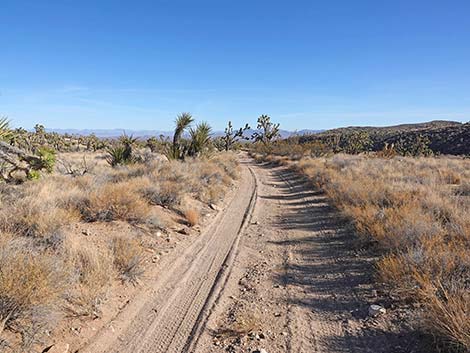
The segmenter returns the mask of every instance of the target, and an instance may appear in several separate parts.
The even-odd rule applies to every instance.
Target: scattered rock
[[[82,234],[86,236],[91,236],[91,231],[88,229],[84,230],[83,229]]]
[[[70,348],[70,345],[65,343],[58,343],[48,347],[41,352],[43,353],[68,353]]]
[[[371,317],[376,317],[380,315],[386,314],[386,309],[383,307],[379,305],[373,304],[374,305],[370,305],[368,312]]]
[[[275,315],[273,316],[277,317],[281,317],[281,313],[277,312],[273,314]]]
[[[214,204],[210,204],[209,207],[213,210],[218,211],[219,209],[219,207],[218,206]]]
[[[190,234],[187,228],[183,228],[179,230],[178,229],[178,233],[185,235],[189,235]]]
[[[254,353],[269,353],[264,349],[257,349],[252,352]]]

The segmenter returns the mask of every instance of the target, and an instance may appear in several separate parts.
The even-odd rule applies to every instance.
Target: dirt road
[[[239,188],[234,198],[217,217],[209,228],[168,267],[145,293],[131,303],[80,352],[94,353],[167,352],[252,352],[262,348],[269,352],[417,352],[414,337],[408,337],[405,331],[388,317],[368,318],[367,311],[369,304],[380,301],[372,288],[372,258],[362,253],[352,239],[349,226],[328,204],[324,196],[314,190],[302,179],[282,167],[254,164],[250,159],[242,159],[242,175]]]

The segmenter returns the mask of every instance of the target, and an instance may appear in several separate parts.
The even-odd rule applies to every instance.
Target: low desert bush
[[[111,184],[107,184],[102,187],[91,192],[83,207],[80,211],[84,220],[89,221],[108,221],[121,220],[131,222],[140,222],[145,221],[150,211],[148,204],[133,190],[132,186],[125,182]]]
[[[200,215],[199,211],[193,208],[188,208],[183,212],[184,214],[184,216],[189,225],[192,227],[198,224],[199,223]]]
[[[86,243],[75,243],[70,239],[65,246],[67,253],[68,264],[72,275],[74,285],[70,287],[66,294],[66,298],[69,305],[66,306],[70,315],[75,316],[99,316],[101,303],[105,297],[107,287],[112,277],[112,265],[111,256],[107,251],[101,252],[96,248]]]
[[[164,181],[159,184],[144,187],[141,191],[143,196],[150,204],[155,205],[159,205],[164,207],[173,208],[180,204],[183,196],[183,191],[180,186],[176,183],[172,181]]]
[[[67,284],[67,275],[64,271],[62,264],[55,256],[45,253],[38,253],[32,250],[28,242],[23,243],[16,239],[6,239],[4,234],[1,234],[0,259],[0,336],[5,327],[21,334],[22,340],[22,347],[25,351],[29,351],[31,345],[35,343],[38,336],[52,325],[51,316],[57,307],[60,298]]]
[[[119,273],[122,280],[127,281],[131,283],[136,284],[143,273],[143,254],[142,249],[137,240],[120,237],[115,237],[112,242],[112,246],[114,258],[114,264]]]

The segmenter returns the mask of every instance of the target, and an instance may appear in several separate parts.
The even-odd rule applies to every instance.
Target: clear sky
[[[353,125],[382,125],[438,119],[470,121],[470,0],[334,0],[314,1],[276,0],[160,1],[76,0],[48,1],[0,0],[0,115],[7,115],[15,126],[31,127],[38,122],[52,128],[113,128],[166,130],[171,128],[176,114],[189,110],[197,119],[209,121],[216,129],[222,129],[229,118],[238,125],[247,122],[254,124],[258,115],[266,112],[285,129],[317,129]]]

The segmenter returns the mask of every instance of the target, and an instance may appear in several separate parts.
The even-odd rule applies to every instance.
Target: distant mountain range
[[[168,137],[173,137],[173,131],[153,130],[139,130],[117,129],[45,129],[49,132],[56,132],[60,134],[68,134],[82,136],[94,134],[98,137],[103,138],[113,138],[121,136],[124,132],[129,135],[143,139],[145,139],[153,136],[157,137],[161,136]],[[306,130],[294,131],[280,130],[281,138],[286,138],[295,135],[307,135],[321,132],[323,130],[312,130],[304,129]],[[221,136],[225,133],[222,131],[214,131],[212,135],[215,137]],[[253,129],[245,131],[245,136],[251,136],[256,130]]]

